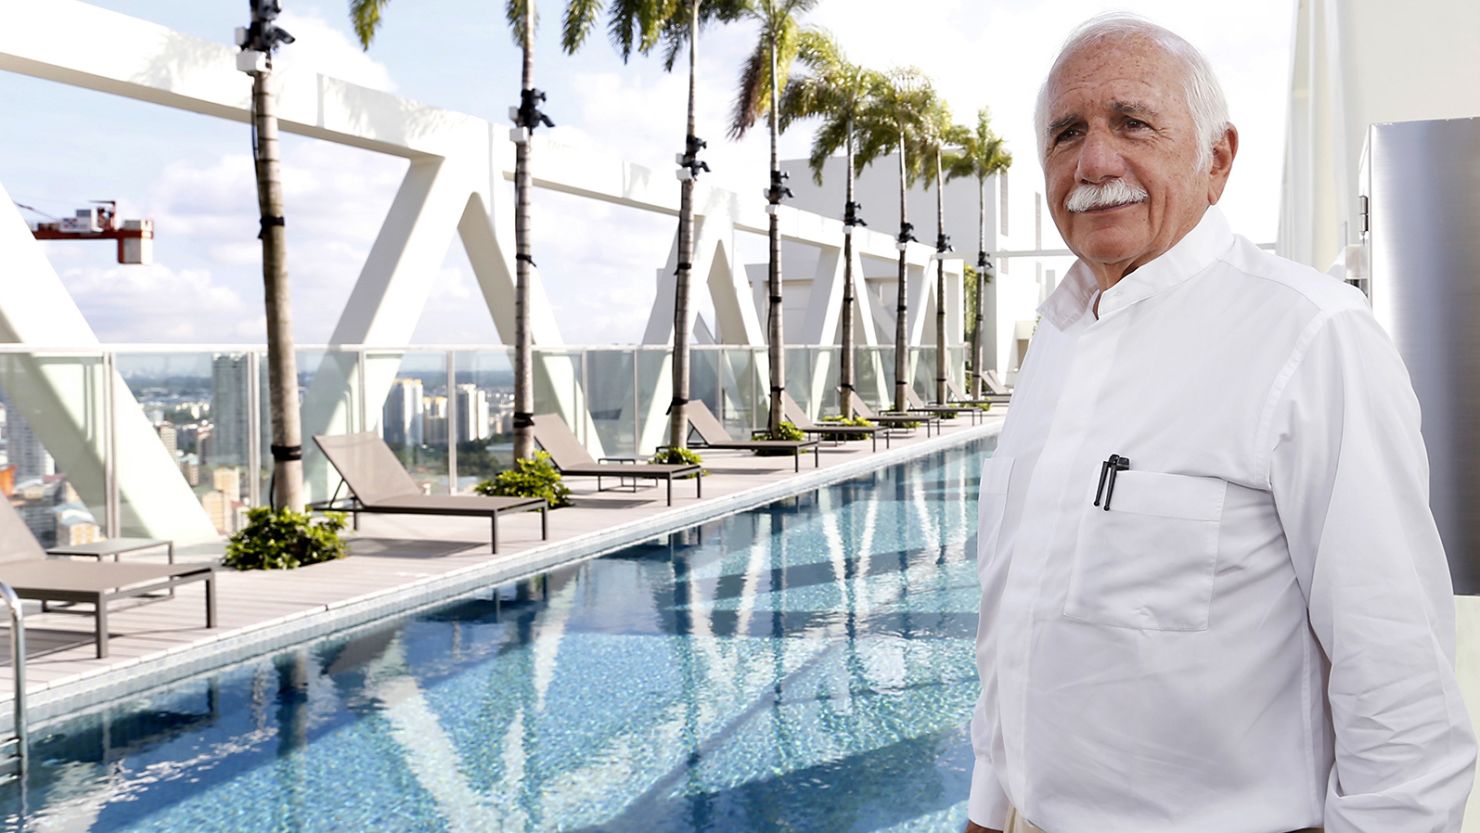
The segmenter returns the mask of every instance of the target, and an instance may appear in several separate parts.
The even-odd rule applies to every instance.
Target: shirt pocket
[[[998,547],[999,532],[1006,506],[1014,458],[995,454],[984,462],[981,478],[979,495],[977,539],[978,570],[983,570],[994,560]]]
[[[1221,518],[1227,483],[1221,479],[1128,470],[1117,473],[1110,509],[1086,505],[1075,548],[1063,616],[1105,626],[1164,631],[1200,631],[1208,629]]]

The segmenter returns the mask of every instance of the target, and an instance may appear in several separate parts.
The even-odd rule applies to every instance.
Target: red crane
[[[98,200],[91,207],[76,210],[74,217],[58,219],[54,222],[39,222],[33,229],[33,236],[39,240],[93,240],[104,239],[117,241],[117,262],[121,264],[136,264],[147,265],[152,263],[152,242],[154,234],[153,219],[124,220],[120,223],[116,217],[116,200]],[[29,206],[20,206],[35,212]]]

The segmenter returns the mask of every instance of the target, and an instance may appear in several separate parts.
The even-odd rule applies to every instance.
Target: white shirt
[[[1237,239],[1216,207],[1178,245],[1104,291],[1095,317],[1096,280],[1078,263],[1044,305],[996,452],[984,465],[979,512],[979,573],[982,591],[978,662],[984,690],[971,725],[976,758],[968,812],[976,823],[1001,829],[1009,803],[1047,833],[1275,833],[1322,825],[1328,833],[1436,833],[1458,830],[1472,780],[1476,746],[1454,673],[1454,608],[1445,556],[1428,505],[1428,473],[1415,396],[1402,361],[1356,289]],[[1093,506],[1102,465],[1112,454],[1129,458],[1130,469],[1117,473],[1110,510]]]

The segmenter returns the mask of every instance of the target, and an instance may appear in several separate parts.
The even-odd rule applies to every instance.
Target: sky
[[[93,199],[117,199],[122,217],[152,216],[157,226],[154,265],[118,266],[110,243],[45,243],[46,252],[94,330],[105,343],[261,343],[264,327],[254,184],[246,125],[0,72],[0,180],[15,202],[63,216]],[[1015,154],[1014,178],[1040,179],[1030,122],[1036,92],[1066,34],[1079,22],[1105,11],[1131,11],[1178,32],[1207,54],[1224,85],[1242,143],[1223,205],[1235,229],[1261,244],[1275,240],[1284,141],[1294,0],[1251,0],[1238,4],[1189,3],[1184,0],[912,0],[821,0],[802,22],[832,31],[853,61],[881,69],[912,64],[925,71],[963,124],[985,105]],[[519,58],[496,0],[397,0],[388,6],[381,31],[368,53],[355,41],[342,0],[283,0],[282,25],[298,38],[278,58],[435,106],[506,123],[506,110],[517,101]],[[302,343],[326,343],[405,170],[403,159],[287,135],[282,148],[295,338]],[[672,219],[537,190],[535,197],[535,245],[546,289],[567,344],[639,342],[652,304],[656,275],[671,246]],[[560,4],[539,0],[544,19],[537,38],[535,84],[549,93],[546,111],[558,124],[550,135],[565,144],[598,146],[664,171],[683,142],[686,76],[664,73],[657,57],[636,56],[625,66],[599,31],[575,57],[561,53],[558,41]],[[753,23],[708,29],[700,38],[699,134],[709,140],[710,181],[759,198],[766,179],[768,149],[764,129],[733,143],[723,136],[741,64],[758,37]],[[497,343],[498,337],[455,234],[414,338],[418,343]],[[99,0],[98,5],[227,44],[235,26],[246,24],[247,3],[192,0]],[[781,137],[782,158],[805,157],[813,124],[802,122]],[[760,238],[739,240],[741,257],[765,258]]]

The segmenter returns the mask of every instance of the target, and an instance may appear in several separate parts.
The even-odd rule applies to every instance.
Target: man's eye
[[[1066,141],[1074,138],[1080,135],[1080,128],[1076,126],[1067,128],[1058,133],[1055,139],[1055,143]]]
[[[1149,125],[1138,119],[1127,119],[1125,125],[1127,129],[1136,130],[1145,129],[1149,128]]]

